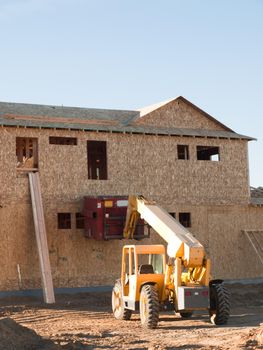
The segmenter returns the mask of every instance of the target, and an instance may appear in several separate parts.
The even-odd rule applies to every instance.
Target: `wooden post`
[[[53,284],[49,256],[49,252],[48,248],[46,231],[41,193],[39,174],[38,172],[29,172],[29,178],[31,197],[36,238],[39,258],[40,267],[42,284],[44,299],[45,303],[54,303],[55,301]]]

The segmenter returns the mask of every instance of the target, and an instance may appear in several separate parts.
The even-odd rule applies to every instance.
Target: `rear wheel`
[[[117,280],[113,288],[112,293],[112,309],[114,317],[119,320],[128,320],[131,318],[132,312],[131,310],[125,309],[124,304],[122,293],[122,288],[120,280]]]
[[[152,285],[145,285],[144,287],[143,285],[140,295],[140,315],[141,323],[144,328],[148,328],[152,329],[157,327],[158,322],[159,318],[159,303],[158,292],[156,286]]]
[[[211,322],[216,325],[222,325],[226,324],[230,315],[230,294],[227,288],[222,284],[212,284],[210,287],[210,310],[209,310]]]
[[[193,312],[191,311],[187,312],[180,312],[180,316],[183,318],[191,318],[191,317],[193,314]]]

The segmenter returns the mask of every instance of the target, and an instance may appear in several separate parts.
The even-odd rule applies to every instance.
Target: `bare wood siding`
[[[27,176],[16,172],[15,139],[17,135],[25,137],[29,136],[38,138],[39,148],[39,168],[44,200],[49,200],[55,198],[64,201],[81,199],[86,194],[94,195],[107,194],[122,195],[132,193],[139,193],[156,198],[164,198],[166,202],[177,201],[181,203],[202,204],[214,203],[219,204],[243,204],[249,202],[246,141],[237,140],[210,139],[183,137],[175,137],[97,133],[54,131],[50,135],[71,136],[78,138],[78,146],[50,145],[48,139],[50,131],[40,130],[9,129],[9,134],[1,136],[3,147],[7,152],[0,152],[2,170],[0,175],[3,185],[0,197],[7,201],[29,198]],[[87,140],[107,140],[108,172],[108,180],[89,180],[87,173]],[[219,146],[221,161],[217,162],[196,160],[196,145],[204,145]],[[177,160],[177,144],[189,144],[190,160]]]
[[[19,289],[17,263],[21,266],[22,288],[33,288],[40,287],[40,278],[27,176],[16,172],[15,140],[16,136],[29,137],[37,137],[39,146],[39,165],[51,263],[55,287],[62,287],[112,284],[120,272],[121,247],[126,241],[97,242],[84,238],[82,230],[75,230],[75,213],[81,211],[83,195],[127,195],[131,193],[138,193],[155,200],[170,212],[188,211],[192,213],[192,231],[206,247],[214,262],[213,271],[215,277],[240,278],[244,276],[255,277],[263,274],[258,268],[248,265],[243,261],[251,259],[251,252],[240,232],[245,228],[263,229],[262,210],[251,209],[247,206],[249,201],[247,172],[246,141],[222,140],[113,134],[7,128],[0,130],[0,163],[1,167],[0,218],[0,254],[4,268],[0,273],[0,290]],[[108,180],[88,180],[86,140],[107,140],[108,164]],[[215,145],[220,147],[222,161],[217,163],[196,160],[195,145]],[[72,212],[72,230],[57,230],[57,212]],[[49,136],[78,137],[78,146],[49,145]],[[177,143],[190,145],[190,161],[177,160]],[[158,243],[162,240],[153,233],[151,238],[139,243]],[[226,257],[222,263],[222,246]],[[233,266],[238,266],[242,265],[242,269]]]
[[[183,128],[197,129],[220,130],[225,130],[225,128],[216,122],[211,120],[206,117],[201,113],[184,102],[175,100],[169,103],[158,109],[153,111],[146,115],[140,118],[135,122],[138,124],[144,124],[148,125],[168,127]]]

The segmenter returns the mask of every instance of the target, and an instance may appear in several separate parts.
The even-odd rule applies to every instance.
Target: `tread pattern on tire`
[[[210,287],[210,319],[212,323],[218,325],[222,325],[226,324],[229,318],[230,312],[230,293],[228,289],[222,284],[215,284]]]
[[[146,304],[147,312],[147,313],[143,322],[141,317],[142,326],[150,329],[156,328],[159,320],[159,302],[158,293],[157,289],[155,285],[146,285],[142,287],[141,295],[143,295],[144,294],[147,300],[147,306]]]
[[[114,312],[114,310],[113,309],[113,314],[116,319],[123,320],[130,320],[132,314],[132,310],[131,310],[124,308],[123,299],[122,300],[121,311],[117,316]],[[114,293],[114,290],[117,289],[122,295],[122,290],[121,281],[119,280],[117,280],[114,285],[112,293]],[[112,302],[112,310],[113,308],[113,300]],[[112,297],[113,299],[113,296]]]

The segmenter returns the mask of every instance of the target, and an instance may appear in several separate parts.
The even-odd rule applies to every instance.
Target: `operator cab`
[[[132,310],[135,310],[140,297],[140,292],[143,285],[150,282],[157,285],[158,289],[160,292],[160,300],[163,291],[164,285],[165,259],[166,258],[164,245],[127,245],[123,247],[121,283],[122,282],[123,287],[123,294],[125,307]]]

